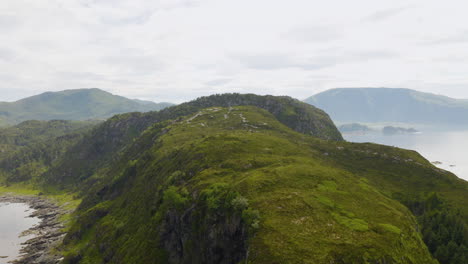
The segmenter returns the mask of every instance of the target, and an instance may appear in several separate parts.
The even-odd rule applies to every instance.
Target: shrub
[[[248,226],[250,228],[254,229],[254,230],[259,228],[260,219],[260,215],[258,210],[253,210],[255,209],[248,208],[242,212],[242,217],[245,222]]]
[[[170,186],[164,193],[163,200],[164,204],[170,208],[177,209],[182,209],[185,204],[187,200],[187,198],[183,197],[178,191],[178,189],[174,186]]]
[[[236,210],[237,210],[241,211],[245,209],[249,206],[248,199],[240,195],[237,195],[231,202],[232,207]]]

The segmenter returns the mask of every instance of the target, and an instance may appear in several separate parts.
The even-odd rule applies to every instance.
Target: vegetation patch
[[[400,235],[402,231],[401,230],[401,229],[393,225],[389,224],[378,224],[379,231],[381,229],[385,231],[390,232],[395,234]]]
[[[36,145],[33,150],[48,150],[55,145],[58,157],[50,162],[41,162],[45,152],[31,152],[25,148],[11,157],[33,157],[32,161],[39,162],[47,172],[21,181],[39,188],[46,195],[54,193],[53,186],[78,194],[82,201],[70,219],[72,223],[62,249],[68,253],[64,263],[253,263],[257,264],[284,263],[318,264],[331,263],[408,263],[421,264],[434,263],[430,251],[442,259],[455,243],[458,251],[464,251],[456,230],[463,230],[467,218],[466,183],[447,173],[440,172],[416,152],[372,144],[344,143],[326,114],[288,98],[233,95],[218,95],[152,113],[131,113],[117,116],[83,133],[75,131],[77,135],[68,145],[54,144],[56,136],[46,137],[53,145]],[[422,195],[417,201],[434,191],[438,192],[445,202],[436,207],[410,203],[409,195]],[[24,172],[16,174],[15,169],[2,167],[1,178],[12,187],[13,179],[22,179]],[[416,228],[416,219],[424,231],[421,235]],[[19,147],[12,144],[4,144],[11,148]],[[75,207],[79,201],[68,204]]]
[[[368,231],[369,229],[368,223],[362,219],[356,218],[351,218],[347,216],[339,214],[340,213],[332,213],[333,218],[339,223],[353,230],[362,232],[364,231]]]

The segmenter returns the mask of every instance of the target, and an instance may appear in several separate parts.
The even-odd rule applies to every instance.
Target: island
[[[385,126],[382,130],[383,134],[387,135],[404,134],[412,134],[419,133],[419,131],[413,128],[406,128],[389,126]]]
[[[351,123],[349,124],[344,124],[339,126],[338,128],[340,132],[345,133],[355,133],[364,134],[369,132],[373,130],[372,129],[365,125],[357,123]]]

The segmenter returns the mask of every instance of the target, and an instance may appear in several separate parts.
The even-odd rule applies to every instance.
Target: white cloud
[[[391,18],[410,8],[410,7],[405,6],[407,7],[394,7],[383,10],[380,10],[370,15],[363,20],[365,20],[371,22],[375,22]]]
[[[98,87],[128,97],[154,100],[179,102],[203,95],[222,92],[251,92],[264,94],[291,95],[302,99],[316,92],[335,87],[370,86],[403,86],[460,97],[468,97],[468,92],[460,88],[468,85],[466,78],[468,51],[465,47],[468,21],[466,14],[468,2],[460,0],[453,0],[448,4],[440,1],[398,0],[384,2],[371,0],[342,1],[294,0],[289,1],[273,0],[75,0],[62,1],[52,0],[2,0],[0,6],[0,100],[13,100],[43,91],[91,87]]]
[[[431,45],[455,44],[464,44],[468,43],[468,29],[464,31],[456,34],[434,38],[423,41],[422,40],[422,44]]]
[[[336,28],[332,26],[322,26],[311,25],[305,26],[295,28],[290,30],[283,35],[285,38],[289,38],[297,41],[314,42],[326,42],[336,40],[344,37],[342,32]]]

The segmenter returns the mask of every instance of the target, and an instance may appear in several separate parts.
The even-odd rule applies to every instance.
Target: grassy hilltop
[[[39,188],[54,186],[63,190],[77,192],[83,201],[75,212],[67,235],[60,249],[65,255],[66,263],[465,263],[468,238],[468,183],[445,171],[436,168],[416,152],[374,144],[345,143],[326,113],[318,109],[287,97],[227,94],[207,97],[157,112],[118,115],[88,130],[77,132],[81,136],[63,152],[38,175],[34,184]]]

